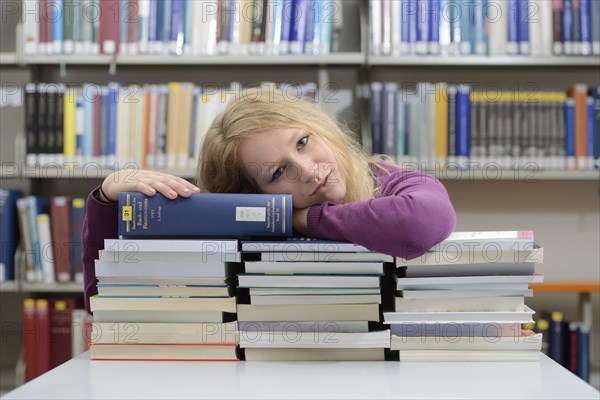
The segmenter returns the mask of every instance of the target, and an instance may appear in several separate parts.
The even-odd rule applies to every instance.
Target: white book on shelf
[[[370,13],[370,31],[371,55],[376,56],[381,56],[382,36],[382,1],[370,1],[369,4],[371,12]]]
[[[518,311],[503,311],[481,312],[470,311],[458,312],[384,312],[384,323],[388,324],[401,323],[423,323],[427,324],[434,323],[444,323],[448,322],[467,323],[483,322],[486,323],[494,322],[521,323],[529,323],[533,322],[532,315],[536,312],[526,306]]]
[[[53,246],[50,229],[50,219],[48,214],[38,214],[36,218],[37,227],[42,270],[44,284],[51,284],[55,283],[54,259]]]
[[[325,288],[376,288],[380,287],[380,276],[374,275],[338,275],[334,276],[330,275],[273,275],[251,274],[238,274],[239,287],[250,288],[257,288],[261,287],[266,288]]]
[[[381,55],[386,56],[391,55],[392,49],[392,20],[391,16],[392,10],[392,0],[382,0],[380,8],[381,30],[381,42],[380,51]]]
[[[167,277],[196,277],[200,278],[207,277],[227,277],[227,268],[226,262],[212,261],[203,263],[199,262],[161,262],[116,262],[95,260],[95,271],[97,277],[140,277],[144,276]]]
[[[253,321],[243,321],[239,323],[239,330],[247,334],[256,334],[272,332],[283,332],[287,330],[291,330],[304,333],[313,332],[320,333],[334,332],[357,333],[365,333],[369,331],[368,321],[273,321],[269,322]]]
[[[380,288],[250,288],[249,290],[250,296],[256,297],[261,296],[297,296],[308,295],[312,296],[321,295],[374,295],[380,294]]]
[[[98,260],[103,261],[122,263],[160,262],[168,263],[169,261],[173,263],[183,262],[185,263],[226,262],[241,262],[241,252],[206,252],[198,251],[180,252],[166,251],[162,252],[152,251],[139,251],[132,248],[124,251],[117,250],[100,250]]]
[[[546,32],[543,31],[543,16],[541,12],[542,8],[542,3],[545,3],[551,6],[551,2],[547,0],[529,0],[529,6],[532,10],[536,10],[534,16],[529,17],[528,21],[529,23],[529,33],[530,55],[539,57],[543,55],[543,41],[544,39],[542,35]],[[552,32],[550,32],[550,36],[552,39]]]
[[[40,27],[40,22],[38,12],[40,5],[40,0],[23,0],[22,6],[23,11],[21,20],[23,25],[22,31],[23,37],[23,50],[25,55],[36,55],[40,53],[40,37],[39,33]]]
[[[496,285],[522,284],[533,283],[539,283],[543,282],[543,275],[536,274],[534,275],[499,275],[477,276],[449,276],[427,277],[398,277],[394,275],[397,290],[417,289],[428,287],[434,288],[438,286],[457,287],[469,288],[472,284],[474,289],[479,289],[486,285],[492,287]]]
[[[401,11],[402,1],[392,1],[391,4],[391,55],[394,57],[398,57],[402,55],[402,35],[401,37],[403,17]]]
[[[251,304],[375,304],[373,303],[381,304],[381,294],[353,295],[288,295],[251,296]]]
[[[395,306],[394,311],[399,312],[437,312],[496,311],[516,311],[523,310],[525,305],[524,296],[494,296],[493,295],[478,297],[452,297],[441,300],[438,298],[411,298],[395,297]]]
[[[389,348],[390,344],[390,331],[388,330],[359,333],[333,332],[300,332],[289,329],[286,331],[275,331],[268,334],[256,333],[240,332],[240,348],[305,348]]]
[[[476,289],[428,290],[403,290],[401,294],[403,298],[418,299],[429,298],[444,299],[449,298],[466,297],[501,296],[518,296],[533,297],[533,290],[529,289],[496,289],[478,288]]]

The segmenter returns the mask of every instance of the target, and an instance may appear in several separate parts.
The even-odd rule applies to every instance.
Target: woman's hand
[[[305,237],[307,234],[307,218],[309,207],[306,208],[298,209],[293,209],[293,218],[292,225],[293,229]]]
[[[140,192],[150,196],[154,195],[158,192],[162,194],[167,198],[174,199],[178,196],[187,197],[194,193],[200,192],[200,189],[186,180],[176,176],[163,173],[146,170],[135,170],[127,169],[125,170],[115,171],[106,177],[102,184],[101,191],[107,199],[100,199],[114,202],[118,201],[119,193],[128,191],[131,192]]]

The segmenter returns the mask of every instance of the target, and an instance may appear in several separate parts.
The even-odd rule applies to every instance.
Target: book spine
[[[472,7],[473,17],[470,21],[471,21],[472,31],[471,41],[472,53],[479,55],[487,55],[487,43],[485,35],[484,24],[484,13],[487,8],[487,3],[485,3],[485,0],[481,0],[476,2]]]
[[[0,213],[1,217],[0,224],[0,233],[2,236],[2,247],[0,250],[0,282],[7,281],[15,281],[15,254],[19,240],[17,204],[17,199],[22,196],[20,191],[4,189],[0,188]]]
[[[550,329],[550,357],[559,364],[563,364],[563,345],[564,339],[563,318],[563,314],[560,312],[553,312],[551,316]]]
[[[571,169],[575,169],[576,165],[575,152],[575,101],[572,97],[568,97],[565,103],[565,137],[566,141],[565,144],[566,168],[570,170]]]
[[[162,19],[158,23],[162,22],[161,36],[159,38],[160,42],[159,43],[160,48],[158,52],[163,55],[168,54],[172,27],[171,21],[172,13],[172,0],[165,0],[162,5],[163,9]]]
[[[372,82],[370,85],[370,110],[371,132],[372,154],[379,154],[383,151],[382,144],[382,101],[383,85],[379,82]]]
[[[183,40],[183,54],[192,54],[192,38],[193,16],[193,2],[184,1],[184,9],[183,13],[184,17]],[[207,15],[207,20],[203,21],[205,25],[209,25],[208,17]],[[212,10],[216,11],[216,6]],[[216,16],[216,13],[212,14]]]
[[[38,106],[37,123],[36,146],[37,160],[43,167],[48,161],[46,155],[47,147],[46,143],[47,127],[47,108],[48,110],[47,101],[47,84],[41,83],[37,85]]]
[[[83,148],[83,158],[85,163],[91,162],[93,160],[94,146],[94,110],[95,106],[94,95],[84,90],[84,99],[83,103],[84,107],[84,125]]]
[[[457,87],[454,85],[449,85],[448,90],[448,158],[448,164],[455,166],[457,161],[456,156],[456,139],[457,135],[456,132],[457,110],[456,103],[457,105]]]
[[[50,230],[50,220],[49,215],[45,213],[37,214],[36,220],[39,240],[39,245],[41,262],[43,279],[43,283],[47,284],[51,284],[55,282],[55,275],[54,258],[52,253],[53,245]]]
[[[64,34],[63,25],[63,0],[50,0],[51,7],[52,23],[52,31],[51,35],[52,39],[52,47],[51,54],[61,54],[63,51],[63,32]]]
[[[590,343],[591,340],[590,335],[590,327],[586,325],[582,325],[579,327],[577,343],[578,341],[578,354],[577,358],[578,362],[577,369],[577,374],[580,378],[586,382],[590,383],[590,350],[591,352]]]
[[[571,321],[568,325],[569,344],[568,349],[568,359],[566,359],[566,366],[573,374],[577,374],[578,366],[578,329],[578,325]]]
[[[575,153],[577,169],[587,169],[587,158],[588,154],[587,149],[588,138],[587,120],[587,95],[588,89],[585,84],[575,84],[571,89],[571,94],[575,102]]]
[[[185,10],[185,5],[183,0],[171,0],[170,28],[169,43],[169,51],[171,54],[182,55],[185,38],[184,34],[185,16],[184,14]]]
[[[439,40],[439,54],[444,55],[448,55],[450,52],[451,35],[451,31],[450,0],[439,0],[437,12],[439,13],[437,18],[439,26],[439,30],[438,34]]]
[[[83,152],[85,129],[85,119],[84,100],[81,94],[81,89],[74,89],[75,91],[76,106],[75,119],[75,134],[76,154],[75,161],[80,167],[83,163]]]
[[[600,87],[594,87],[590,89],[590,90],[594,105],[594,147],[594,167],[599,170],[600,166]]]
[[[72,198],[70,206],[70,226],[72,254],[71,261],[72,259],[71,268],[72,266],[71,275],[76,283],[83,283],[83,270],[82,247],[81,236],[82,234],[83,224],[85,217],[85,199],[81,198]]]
[[[563,0],[552,0],[552,10],[553,52],[554,55],[562,55],[564,51],[563,48],[563,39],[564,41],[563,32]]]
[[[140,20],[140,7],[144,7],[138,0],[128,0],[126,13],[123,18],[127,20],[127,24],[128,30],[127,37],[129,50],[129,54],[134,55],[138,54],[139,50],[139,46]]]
[[[290,50],[291,54],[304,54],[304,44],[306,40],[307,21],[307,17],[309,10],[309,0],[295,0],[293,4],[292,15],[290,38]]]
[[[428,53],[434,55],[440,55],[440,12],[440,0],[429,0],[428,6],[429,10],[428,33]]]
[[[37,85],[34,83],[29,83],[25,85],[24,100],[25,126],[24,126],[26,146],[26,166],[34,166],[37,161],[37,133],[38,129],[37,124],[37,116],[39,112],[38,108],[39,104],[37,92]]]
[[[101,0],[99,3],[100,11],[99,38],[100,48],[102,53],[111,55],[119,53],[119,41],[120,37],[119,33],[120,29],[119,23],[120,19],[120,5],[119,0]]]
[[[418,18],[418,6],[417,0],[406,0],[407,3],[406,8],[406,13],[408,16],[408,54],[413,55],[416,53],[417,35],[417,29],[419,21]]]
[[[117,161],[116,157],[117,155],[117,130],[118,114],[117,109],[119,105],[119,98],[120,84],[113,82],[109,84],[108,89],[106,117],[106,147],[105,152],[106,160],[108,165],[114,165]]]
[[[150,0],[138,0],[138,26],[139,28],[137,36],[138,38],[138,49],[139,53],[143,54],[147,54],[149,50],[149,46],[150,24]]]
[[[36,320],[36,311],[35,300],[31,298],[26,298],[23,302],[23,343],[25,367],[25,382],[28,382],[39,376],[37,357],[38,355],[36,347],[40,340],[39,336],[41,333]]]
[[[382,111],[382,127],[383,153],[392,157],[396,156],[396,99],[398,91],[398,83],[385,83],[382,94],[382,103],[381,107]]]
[[[41,5],[39,0],[23,0],[22,4],[23,38],[23,50],[25,54],[36,54],[40,53],[40,47],[41,41],[40,34],[42,30],[41,23],[39,16],[41,12],[40,7]]]
[[[36,336],[35,350],[36,362],[37,366],[36,370],[37,376],[44,374],[51,369],[50,357],[51,347],[51,328],[50,311],[48,299],[35,299],[35,312],[36,328],[39,332],[39,336]]]
[[[507,54],[514,55],[519,53],[518,28],[518,21],[519,23],[518,14],[519,4],[518,0],[508,0],[508,4],[507,9],[508,13],[507,44]]]
[[[51,199],[51,207],[50,212],[51,222],[51,234],[53,247],[53,254],[55,266],[55,280],[60,283],[72,281],[71,269],[71,251],[70,246],[71,238],[70,227],[71,229],[70,214],[70,198],[62,196],[56,196]]]
[[[281,19],[281,34],[279,43],[278,54],[288,54],[290,51],[290,42],[291,34],[294,12],[294,5],[293,0],[283,0],[282,6]]]
[[[573,0],[564,0],[563,5],[563,27],[562,31],[563,33],[563,51],[565,55],[570,55],[574,54],[573,32],[574,24],[573,17],[574,19]]]
[[[592,24],[591,15],[591,0],[580,0],[580,30],[581,52],[582,55],[592,55],[592,29],[591,22]]]
[[[124,192],[119,195],[119,235],[124,237],[175,236],[291,236],[292,232],[291,220],[292,214],[291,195],[233,194],[195,194],[187,198],[179,198],[171,200],[159,194],[151,197],[146,196],[141,193]],[[191,222],[182,229],[181,220]]]
[[[592,55],[600,55],[600,1],[591,1],[591,17],[592,39]]]
[[[72,162],[75,160],[76,150],[76,129],[75,125],[76,113],[76,104],[75,89],[72,87],[66,87],[63,97],[63,128],[64,132],[63,147],[63,154],[66,162]]]
[[[407,105],[404,102],[404,95],[402,91],[398,90],[396,97],[396,155],[396,159],[399,164],[403,160],[406,153],[406,114],[405,110]]]
[[[592,170],[595,169],[594,139],[595,131],[595,118],[594,101],[593,97],[589,96],[587,98],[587,156],[587,168]]]
[[[573,55],[582,55],[581,38],[581,5],[580,0],[571,0],[572,8],[572,31]]]
[[[52,151],[56,162],[61,165],[64,163],[64,99],[65,87],[63,84],[58,85],[56,92],[55,112],[53,124],[54,128],[54,148]]]
[[[119,53],[125,55],[129,54],[129,41],[128,37],[129,29],[129,20],[128,13],[129,15],[128,4],[128,0],[119,0],[119,18],[118,22],[119,28]]]
[[[473,35],[473,31],[471,21],[473,21],[472,9],[474,4],[469,0],[461,0],[460,4],[461,8],[460,19],[460,24],[461,34],[459,51],[461,55],[468,55],[472,54],[474,50],[471,45],[471,39]]]
[[[74,309],[74,299],[60,298],[58,299],[53,299],[49,302],[50,306],[50,368],[54,368],[71,359],[72,355],[72,312]]]
[[[470,132],[471,128],[470,123],[471,119],[470,112],[470,88],[466,85],[459,85],[457,93],[456,106],[456,154],[459,165],[464,165],[468,160],[470,156]]]
[[[531,53],[530,42],[530,19],[531,17],[530,4],[529,0],[520,0],[519,5],[517,12],[518,21],[517,28],[518,31],[517,34],[519,46],[519,54],[525,55],[529,55]]]
[[[416,54],[420,55],[424,55],[428,54],[428,47],[429,39],[428,35],[429,31],[429,22],[430,17],[429,12],[429,0],[417,0],[417,15],[416,38]]]

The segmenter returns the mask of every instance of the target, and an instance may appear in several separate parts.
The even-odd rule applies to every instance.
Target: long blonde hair
[[[333,152],[341,176],[346,182],[346,194],[341,203],[365,200],[374,197],[376,188],[370,168],[369,157],[357,139],[356,135],[337,123],[311,101],[303,98],[291,98],[277,90],[267,92],[259,87],[244,91],[244,95],[231,101],[223,112],[215,118],[204,138],[197,168],[197,184],[203,192],[222,193],[257,193],[258,191],[253,182],[245,176],[238,155],[238,149],[242,140],[249,135],[271,129],[294,128],[304,129],[320,138]]]

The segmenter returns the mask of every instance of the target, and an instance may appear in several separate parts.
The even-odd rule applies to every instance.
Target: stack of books
[[[233,295],[235,283],[232,279],[241,260],[237,240],[119,239],[105,239],[105,250],[101,250],[95,265],[98,282],[98,295],[91,298],[91,309],[94,314],[91,353],[91,359],[195,360],[237,360],[238,332],[235,319],[236,299]]]
[[[244,260],[245,273],[238,275],[239,288],[249,295],[249,304],[238,304],[238,319],[240,326],[240,347],[245,350],[245,360],[385,360],[385,351],[390,345],[390,332],[380,324],[381,282],[385,264],[394,261],[391,256],[372,252],[361,246],[349,243],[293,238],[286,241],[242,241],[242,252]]]
[[[505,231],[501,232],[456,232],[419,258],[411,260],[396,259],[397,270],[391,276],[395,282],[396,292],[394,312],[384,312],[385,323],[392,325],[391,350],[399,350],[400,361],[535,361],[539,359],[543,336],[521,328],[523,323],[532,323],[534,311],[525,305],[525,298],[534,294],[528,285],[533,282],[542,282],[543,276],[535,273],[535,264],[543,262],[543,249],[534,243],[532,231]]]

